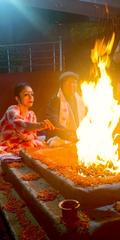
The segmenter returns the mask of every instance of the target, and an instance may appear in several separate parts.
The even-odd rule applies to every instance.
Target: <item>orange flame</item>
[[[112,165],[116,171],[120,171],[120,160],[118,160],[118,145],[114,143],[113,134],[114,129],[117,125],[120,115],[120,106],[113,96],[113,88],[111,84],[111,80],[106,71],[106,68],[108,65],[109,60],[110,62],[109,55],[111,52],[115,37],[114,32],[110,40],[106,46],[103,38],[102,42],[97,41],[94,48],[91,52],[91,58],[94,63],[96,63],[100,71],[100,77],[96,84],[92,82],[89,83],[85,82],[81,85],[83,98],[88,110],[87,114],[81,123],[77,131],[77,136],[79,140],[76,145],[77,145],[77,150],[79,162],[84,164],[87,167],[93,164],[97,165],[101,164],[107,166],[109,162],[112,162]],[[113,171],[113,168],[108,170]]]

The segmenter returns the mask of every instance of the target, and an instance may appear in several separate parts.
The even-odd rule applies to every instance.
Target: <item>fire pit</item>
[[[40,173],[52,186],[58,190],[63,194],[65,198],[72,198],[80,201],[81,208],[93,208],[113,203],[115,201],[120,200],[120,174],[104,176],[103,172],[101,178],[100,175],[92,176],[93,169],[88,168],[86,176],[80,172],[80,165],[78,168],[76,149],[75,145],[70,144],[63,147],[52,148],[37,150],[33,149],[29,149],[25,152],[20,152],[24,162],[29,166],[33,168],[36,172]]]

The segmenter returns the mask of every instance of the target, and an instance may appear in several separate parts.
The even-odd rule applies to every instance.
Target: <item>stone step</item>
[[[48,236],[47,235],[43,229],[37,221],[33,216],[30,211],[26,204],[20,197],[11,184],[5,181],[0,166],[0,213],[4,221],[6,227],[5,231],[7,231],[9,238],[6,238],[12,240],[12,239],[17,240],[25,240],[23,239],[32,240],[49,240]],[[0,239],[5,239],[1,236],[0,234]],[[32,239],[31,237],[32,234]]]
[[[19,199],[18,193],[23,200],[24,199],[31,212],[27,215],[32,214],[40,225],[41,225],[47,234],[46,239],[48,235],[50,240],[78,240],[82,239],[82,240],[86,239],[95,240],[105,240],[107,239],[112,240],[120,238],[120,233],[119,229],[120,223],[120,211],[115,209],[114,204],[103,206],[98,208],[92,209],[87,212],[89,218],[87,221],[81,214],[82,212],[80,211],[80,225],[76,228],[66,227],[61,220],[61,212],[58,206],[59,202],[64,199],[62,195],[58,193],[54,200],[49,201],[50,199],[39,200],[37,197],[40,192],[44,192],[44,190],[52,191],[55,192],[54,188],[49,185],[40,175],[30,181],[25,181],[28,180],[22,177],[27,176],[31,176],[28,174],[33,174],[34,178],[33,170],[28,167],[22,163],[21,167],[18,162],[19,168],[14,165],[14,161],[12,167],[8,161],[2,161],[2,168],[5,174],[6,179],[8,179],[13,185],[17,192],[13,189],[12,190]],[[12,222],[12,226],[18,224],[13,216],[11,221],[9,218],[8,222]],[[17,211],[17,218],[21,224],[21,218],[23,218],[23,213],[21,217],[19,215]],[[4,199],[7,196],[3,195],[3,202],[2,206],[6,203]],[[22,225],[26,225],[25,218]],[[35,240],[40,240],[40,238],[35,238]],[[13,229],[19,229],[17,226]],[[86,228],[85,224],[89,223]],[[25,208],[23,204],[22,209]],[[118,203],[119,207],[120,205],[119,201]],[[7,210],[2,207],[2,209]],[[20,239],[19,237],[15,239]],[[12,214],[14,215],[14,211]],[[34,238],[31,239],[34,240]]]
[[[81,222],[79,226],[78,227],[73,229],[73,225],[71,228],[66,226],[61,220],[61,211],[58,206],[59,202],[63,200],[63,196],[59,193],[58,192],[55,198],[50,200],[49,197],[46,199],[42,200],[38,198],[39,193],[43,193],[47,190],[49,194],[49,192],[56,193],[56,190],[47,183],[41,176],[37,177],[37,179],[32,179],[29,181],[24,179],[24,175],[25,176],[31,173],[34,175],[33,170],[28,167],[25,165],[21,166],[17,169],[13,164],[11,168],[11,163],[7,161],[3,161],[2,164],[2,168],[5,174],[5,178],[12,183],[14,187],[22,199],[25,201],[31,212],[38,222],[43,228],[51,240],[79,240],[82,235],[82,240],[87,239],[89,239],[88,233],[88,229],[85,224],[88,222],[84,219],[84,213],[82,216]],[[82,221],[84,223],[81,225]]]

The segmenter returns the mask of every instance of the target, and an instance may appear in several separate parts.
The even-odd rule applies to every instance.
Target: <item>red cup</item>
[[[78,212],[80,205],[79,201],[72,199],[68,199],[61,201],[59,204],[59,208],[61,209],[62,213],[62,221],[67,225],[72,226],[70,225],[74,226],[76,222],[78,222],[79,217],[78,216]]]

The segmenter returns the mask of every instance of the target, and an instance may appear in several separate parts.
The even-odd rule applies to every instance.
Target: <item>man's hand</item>
[[[45,119],[43,122],[43,127],[44,129],[55,130],[55,126],[49,121],[51,120]]]

